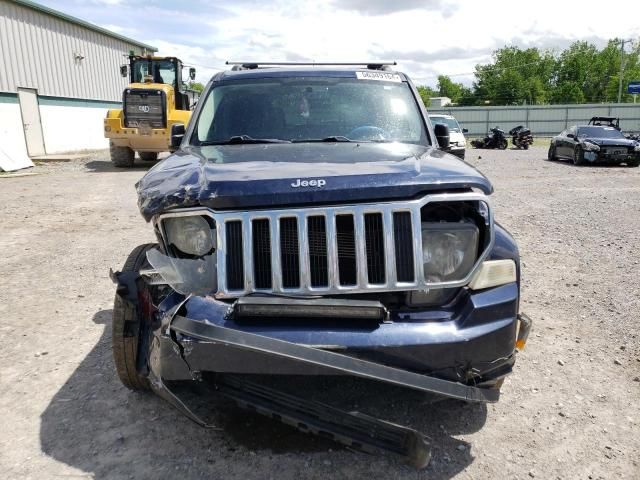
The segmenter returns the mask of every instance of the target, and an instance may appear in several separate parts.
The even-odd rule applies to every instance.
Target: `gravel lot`
[[[640,335],[637,328],[640,309],[640,170],[623,167],[575,167],[567,163],[545,161],[546,148],[536,147],[528,151],[468,151],[468,160],[494,181],[496,218],[513,233],[520,245],[523,262],[522,309],[534,319],[534,330],[525,351],[519,355],[514,374],[505,381],[501,402],[493,405],[467,405],[453,400],[431,404],[428,398],[410,392],[357,385],[353,402],[363,410],[419,429],[432,438],[434,457],[428,469],[418,472],[389,457],[363,455],[232,408],[217,416],[221,429],[213,432],[196,427],[156,396],[129,392],[118,382],[111,359],[110,326],[114,288],[107,275],[109,267],[119,268],[134,245],[154,240],[151,229],[138,214],[133,185],[145,170],[114,171],[104,156],[96,155],[86,161],[39,166],[32,170],[40,175],[0,179],[0,279],[0,333],[4,339],[0,355],[0,478],[280,478],[487,478],[640,478]]]

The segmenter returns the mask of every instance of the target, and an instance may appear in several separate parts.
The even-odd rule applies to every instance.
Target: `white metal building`
[[[76,18],[29,1],[21,0],[0,0],[0,161],[19,163],[40,155],[108,147],[108,142],[103,137],[103,120],[109,108],[119,108],[123,89],[129,81],[120,75],[119,66],[127,62],[126,56],[132,51],[136,54],[154,53],[156,48],[122,36]]]

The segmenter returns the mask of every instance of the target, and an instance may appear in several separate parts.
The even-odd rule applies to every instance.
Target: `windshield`
[[[448,127],[450,132],[455,132],[460,133],[461,131],[459,124],[455,118],[451,118],[435,116],[429,116],[433,124],[442,124]]]
[[[134,62],[133,67],[133,82],[140,83],[144,81],[144,76],[151,75],[155,83],[175,84],[176,78],[176,70],[174,62],[170,60],[152,60],[142,59]]]
[[[578,137],[610,138],[616,139],[619,138],[625,138],[623,134],[618,130],[612,127],[594,126],[587,127],[578,127]]]
[[[232,138],[253,141],[264,139],[296,142],[315,141],[351,141],[428,143],[422,118],[414,97],[408,84],[350,78],[298,77],[285,79],[272,78],[231,82],[214,87],[209,93],[203,104],[191,142],[195,145],[226,143]]]

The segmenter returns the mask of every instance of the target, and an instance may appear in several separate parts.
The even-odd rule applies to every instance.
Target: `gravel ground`
[[[0,179],[0,248],[4,255],[0,265],[0,334],[5,338],[0,354],[0,414],[4,422],[0,435],[0,478],[265,478],[290,479],[313,478],[582,478],[640,478],[640,343],[637,325],[640,308],[640,170],[623,167],[575,167],[569,164],[545,161],[546,149],[537,147],[527,151],[468,151],[468,160],[493,180],[496,190],[493,201],[498,219],[518,240],[523,260],[522,309],[534,319],[534,331],[511,376],[505,381],[501,402],[491,405],[469,405],[451,400],[431,404],[428,398],[402,390],[388,391],[376,385],[353,385],[353,403],[384,418],[420,429],[432,439],[434,456],[429,468],[418,472],[387,456],[365,456],[232,408],[217,416],[221,429],[212,432],[193,425],[158,397],[126,391],[116,377],[110,352],[110,324],[114,288],[107,276],[109,267],[119,268],[134,245],[154,240],[151,229],[138,215],[133,185],[146,169],[115,171],[100,154],[85,161],[37,166],[35,176]]]

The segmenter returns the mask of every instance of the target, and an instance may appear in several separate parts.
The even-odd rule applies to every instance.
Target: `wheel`
[[[579,146],[576,146],[574,150],[573,161],[574,165],[579,166],[584,165],[584,152],[582,148],[578,145]]]
[[[152,293],[149,287],[142,280],[138,280],[137,286],[138,290],[138,307],[134,306],[122,298],[119,294],[115,294],[112,322],[112,351],[116,370],[121,381],[126,387],[132,390],[149,390],[150,386],[146,376],[140,374],[137,367],[138,363],[138,355],[145,336],[149,334],[148,323],[150,319],[152,304],[151,297]],[[148,250],[156,248],[156,244],[144,244],[135,248],[130,254],[124,264],[122,272],[137,272],[148,265],[146,254]]]
[[[156,161],[158,157],[158,153],[156,152],[138,152],[138,154],[141,160],[149,162],[154,161]]]
[[[529,149],[529,144],[527,143],[526,142],[523,146],[524,149],[527,150]]]
[[[111,160],[116,167],[125,168],[129,168],[133,166],[134,162],[134,151],[128,147],[124,147],[116,146],[110,141],[110,154]]]
[[[556,160],[556,150],[555,145],[551,144],[548,151],[548,157],[547,157],[549,161],[553,161]]]
[[[507,147],[508,146],[507,141],[506,139],[501,139],[498,144],[498,148],[502,150],[505,150]]]
[[[630,160],[626,162],[628,167],[634,168],[640,166],[640,160]]]

